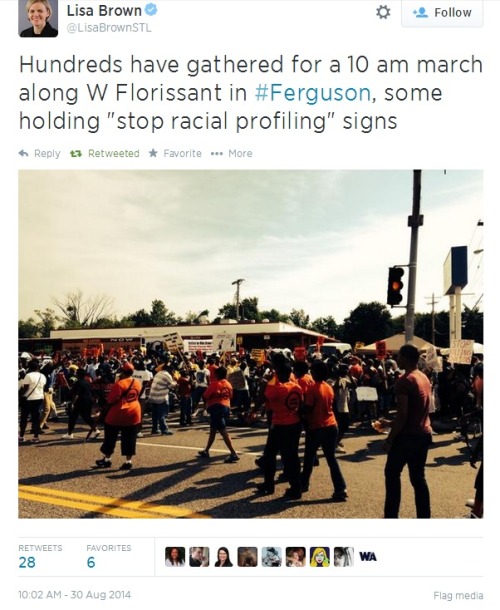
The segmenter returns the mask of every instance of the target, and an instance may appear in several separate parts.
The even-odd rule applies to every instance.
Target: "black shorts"
[[[227,422],[230,412],[228,407],[218,404],[209,406],[208,410],[210,418],[210,427],[218,431],[222,431],[226,428]]]

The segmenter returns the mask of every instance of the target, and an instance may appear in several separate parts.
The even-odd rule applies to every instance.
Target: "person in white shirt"
[[[19,438],[19,442],[24,442],[26,429],[29,417],[31,418],[33,433],[32,443],[39,443],[40,425],[40,414],[44,398],[44,387],[47,381],[46,377],[40,371],[40,365],[38,360],[34,359],[29,362],[28,367],[28,372],[24,378],[19,381],[20,422]]]

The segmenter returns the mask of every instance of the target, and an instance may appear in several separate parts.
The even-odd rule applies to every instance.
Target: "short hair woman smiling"
[[[49,20],[52,14],[52,9],[48,0],[27,0],[26,9],[28,19],[32,25],[32,27],[22,31],[20,35],[22,37],[55,37],[58,35],[58,31],[50,25]]]

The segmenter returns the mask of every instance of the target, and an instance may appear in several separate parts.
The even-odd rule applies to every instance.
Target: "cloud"
[[[303,309],[313,318],[332,314],[339,322],[360,302],[385,301],[388,266],[408,263],[411,232],[406,223],[412,207],[412,172],[392,171],[53,171],[28,171],[20,173],[19,225],[20,237],[19,272],[20,318],[30,317],[34,309],[50,306],[50,300],[76,288],[88,294],[104,293],[115,299],[118,316],[148,307],[153,299],[160,298],[178,315],[207,308],[214,317],[219,307],[233,299],[235,278],[245,278],[241,296],[257,296],[262,309],[275,308],[287,314],[292,309]],[[423,172],[422,209],[425,221],[419,232],[417,311],[425,311],[430,296],[442,290],[442,265],[451,245],[468,245],[482,208],[482,177],[480,172]]]

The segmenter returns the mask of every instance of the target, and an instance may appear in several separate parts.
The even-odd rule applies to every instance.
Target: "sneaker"
[[[19,443],[25,442],[25,437],[23,437],[19,436],[18,438],[18,442],[21,442]]]
[[[198,456],[204,458],[208,458],[210,457],[209,452],[205,450],[200,450],[202,451],[198,451]]]
[[[50,429],[48,425],[46,424],[45,423],[42,427],[42,430],[46,430]]]
[[[95,439],[96,439],[100,436],[101,432],[100,430],[96,430],[92,433],[92,437]]]
[[[173,432],[169,430],[166,430],[161,433],[163,435],[171,435],[175,434]]]
[[[74,439],[73,434],[65,433],[67,434],[62,435],[62,439],[68,440],[70,439]]]
[[[344,492],[334,492],[332,496],[332,501],[335,502],[343,502],[347,501],[348,496],[346,491],[342,491]]]
[[[98,468],[106,468],[111,467],[112,463],[110,460],[100,459],[98,460],[96,460],[95,463]]]
[[[40,443],[40,439],[37,437],[35,437],[31,439],[31,441],[33,444],[37,444]]]
[[[347,452],[343,447],[337,446],[335,450],[335,453],[342,454],[346,454]]]
[[[119,470],[128,471],[132,469],[132,463],[130,462],[125,462],[120,466]]]
[[[263,469],[264,467],[264,460],[263,456],[261,456],[255,459],[255,465],[259,468]]]
[[[344,444],[342,442],[338,442],[337,447],[339,447],[344,448]]]
[[[239,456],[236,454],[231,454],[225,458],[224,461],[226,463],[234,463],[240,460]]]
[[[138,432],[140,433],[137,433],[137,438],[141,438],[145,436],[144,435],[142,432]]]

